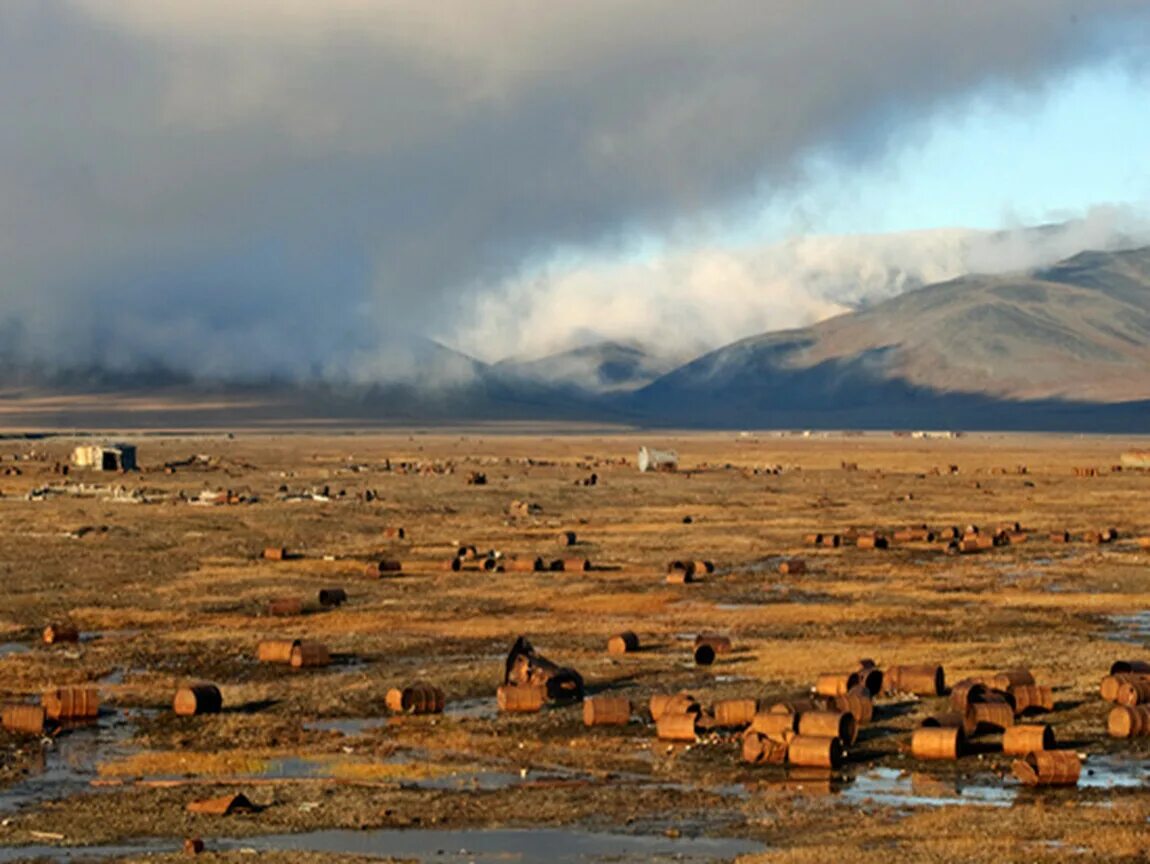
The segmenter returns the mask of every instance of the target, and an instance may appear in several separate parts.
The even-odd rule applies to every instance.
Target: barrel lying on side
[[[42,694],[41,701],[48,718],[55,720],[70,720],[93,719],[99,716],[100,703],[98,689],[90,687],[72,686],[47,690]]]
[[[585,726],[597,726],[602,725],[625,726],[630,722],[631,712],[631,701],[625,697],[599,696],[585,699],[583,705],[583,718]]]
[[[45,709],[41,706],[27,705],[21,704],[19,705],[8,705],[0,709],[0,724],[8,731],[20,734],[33,735],[40,735],[44,733],[46,718]]]
[[[418,715],[443,713],[445,705],[445,698],[442,690],[429,684],[418,682],[403,688],[393,688],[389,690],[385,698],[385,703],[389,710],[398,713]]]
[[[180,688],[176,693],[173,702],[174,712],[180,716],[190,716],[214,713],[219,713],[222,709],[223,702],[221,692],[214,684],[200,683]]]
[[[1033,786],[1060,785],[1077,785],[1081,771],[1081,764],[1075,752],[1067,750],[1032,752],[1012,763],[1012,772],[1023,784]]]
[[[639,639],[635,633],[631,631],[625,631],[609,638],[607,645],[608,652],[611,654],[622,654],[631,653],[639,650],[640,644]]]

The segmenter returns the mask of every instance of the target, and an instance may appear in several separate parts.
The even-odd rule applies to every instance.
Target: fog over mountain
[[[1144,59],[1148,10],[1141,0],[1015,0],[999,3],[718,0],[703,14],[688,0],[544,4],[499,0],[468,4],[323,0],[8,0],[0,5],[0,337],[8,360],[27,372],[190,377],[197,381],[282,379],[366,386],[388,381],[456,384],[470,365],[426,348],[428,337],[484,360],[568,350],[589,337],[674,345],[676,356],[770,327],[801,325],[904,287],[980,268],[959,237],[915,241],[923,255],[868,242],[798,238],[760,250],[735,249],[694,228],[726,224],[740,209],[803,189],[805,157],[816,150],[846,167],[882,164],[894,140],[913,138],[936,117],[981,102],[1041,101],[1077,69]],[[636,235],[654,237],[669,248],[665,261],[611,264]],[[1081,246],[1109,248],[1112,237]]]

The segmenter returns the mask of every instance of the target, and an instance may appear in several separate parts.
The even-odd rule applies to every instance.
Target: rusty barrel
[[[1049,686],[1035,685],[1015,685],[1008,690],[1008,695],[1014,699],[1014,710],[1017,717],[1026,713],[1035,713],[1052,711],[1054,707],[1053,692]]]
[[[1020,667],[999,672],[990,679],[990,684],[992,688],[1003,691],[1009,691],[1011,687],[1023,685],[1032,685],[1036,683],[1032,674],[1028,669]]]
[[[564,531],[559,533],[557,540],[559,545],[564,546],[573,546],[577,541],[576,531]]]
[[[259,643],[257,649],[257,661],[263,663],[278,663],[291,664],[292,650],[297,640],[264,640]]]
[[[497,688],[497,703],[500,711],[511,713],[533,713],[541,710],[547,698],[546,686],[526,684],[524,685],[502,685]]]
[[[47,717],[54,720],[93,719],[99,716],[100,702],[97,687],[70,686],[46,690],[42,695],[41,703],[45,710]]]
[[[797,731],[799,714],[791,714],[764,712],[759,712],[752,718],[750,729],[757,733],[778,741],[788,741]]]
[[[801,559],[790,559],[782,562],[778,565],[778,572],[783,575],[800,575],[806,573],[807,569],[805,561]]]
[[[812,533],[804,536],[804,545],[817,546],[822,545],[824,539],[824,535],[820,533]]]
[[[814,711],[800,714],[797,720],[797,730],[799,735],[818,737],[836,737],[846,745],[853,744],[857,738],[857,723],[853,715],[848,712],[834,711]]]
[[[631,653],[639,650],[640,644],[639,639],[635,633],[631,631],[625,631],[609,638],[607,645],[608,652],[611,654],[622,654]]]
[[[835,697],[835,705],[838,710],[851,713],[859,725],[864,725],[872,721],[874,709],[874,704],[869,688],[860,685],[852,688],[844,695]]]
[[[193,856],[201,854],[205,851],[205,846],[204,841],[200,838],[185,838],[182,846],[183,854],[187,856]]]
[[[402,572],[402,564],[400,561],[391,559],[384,559],[368,564],[365,569],[365,575],[371,578],[378,578],[387,573],[395,573]]]
[[[482,560],[480,566],[483,571],[490,572],[497,572],[502,570],[502,565],[499,559],[492,556],[490,556]],[[553,569],[563,570],[562,566]]]
[[[1109,702],[1116,702],[1121,685],[1140,676],[1127,673],[1106,675],[1101,681],[1100,692],[1102,699]]]
[[[781,764],[785,763],[788,747],[787,743],[762,734],[751,729],[747,729],[743,735],[741,752],[742,760],[749,764]]]
[[[20,734],[37,735],[42,735],[45,729],[46,715],[44,707],[24,704],[7,705],[0,709],[0,724],[8,731]]]
[[[695,560],[691,562],[694,575],[698,576],[710,574],[713,574],[715,570],[715,566],[713,562],[709,560]]]
[[[1020,724],[1004,730],[1002,744],[1004,753],[1008,755],[1024,756],[1029,752],[1051,750],[1055,746],[1054,732],[1048,724]]]
[[[889,541],[885,536],[879,535],[859,535],[856,546],[860,549],[884,550],[889,548]]]
[[[729,728],[748,726],[754,718],[758,710],[758,705],[756,699],[728,699],[716,702],[713,707],[713,713],[716,725],[720,727]]]
[[[562,570],[565,572],[586,572],[591,570],[591,563],[589,559],[583,558],[568,558],[562,560]]]
[[[1081,764],[1075,752],[1068,750],[1055,750],[1051,751],[1037,751],[1026,754],[1023,758],[1012,763],[1012,772],[1023,784],[1032,786],[1047,785],[1077,785],[1081,771]]]
[[[666,582],[670,584],[688,584],[695,581],[695,576],[692,562],[673,562],[667,568]]]
[[[545,570],[545,563],[542,558],[517,558],[509,559],[504,561],[504,567],[507,571],[514,572],[541,572]]]
[[[839,738],[826,736],[814,736],[799,734],[792,738],[788,745],[787,756],[787,763],[800,767],[837,768],[841,766],[844,754],[843,745]]]
[[[173,703],[173,711],[180,716],[189,716],[213,713],[219,713],[223,704],[221,692],[215,685],[207,683],[199,683],[180,688],[175,695]]]
[[[956,711],[965,712],[969,705],[978,702],[985,701],[987,688],[983,682],[975,679],[968,678],[960,681],[951,687],[950,702]]]
[[[695,711],[687,713],[663,713],[656,722],[656,728],[657,736],[660,740],[692,742],[696,740],[699,716]]]
[[[262,555],[263,559],[273,561],[282,561],[286,559],[288,554],[286,549],[282,547],[267,547],[263,550]]]
[[[821,696],[833,697],[842,696],[854,688],[860,685],[860,676],[858,672],[851,672],[847,673],[823,673],[818,675],[814,687],[815,693]]]
[[[1107,732],[1110,737],[1119,738],[1126,738],[1150,736],[1150,705],[1139,705],[1135,706],[1115,706],[1109,713],[1107,723]]]
[[[327,608],[337,607],[347,601],[347,595],[345,590],[341,588],[328,588],[319,590],[318,597],[318,601],[321,606]]]
[[[279,598],[269,601],[267,608],[267,614],[271,616],[284,617],[288,617],[301,615],[303,611],[303,606],[302,601],[296,598]]]
[[[649,701],[649,709],[653,720],[657,722],[664,714],[701,713],[701,707],[692,694],[681,692],[676,694],[654,694]]]
[[[965,741],[963,728],[954,726],[921,726],[913,732],[911,743],[911,753],[914,758],[924,760],[955,760],[961,755]]]
[[[442,713],[445,706],[445,698],[441,689],[422,682],[418,682],[403,688],[393,688],[389,690],[385,698],[385,704],[392,712],[417,715]]]
[[[43,631],[42,636],[44,644],[69,643],[74,643],[79,641],[80,635],[78,628],[71,624],[58,622],[54,622],[47,625]]]
[[[1115,700],[1118,704],[1131,706],[1150,703],[1150,677],[1132,677],[1120,684]]]
[[[311,641],[297,640],[292,647],[290,658],[290,665],[294,668],[317,667],[330,665],[330,654],[327,647],[322,643]]]
[[[383,535],[386,539],[406,539],[406,533],[405,528],[397,526],[389,526],[384,528]]]
[[[981,731],[999,731],[1004,730],[1014,725],[1014,712],[1012,706],[1006,702],[982,702],[969,705],[967,710],[964,730],[969,737]]]
[[[454,557],[444,563],[444,569],[454,572],[458,572],[463,569],[463,560],[459,557]],[[377,577],[379,574],[375,566],[369,564],[367,567],[367,575],[371,577]]]
[[[843,539],[841,535],[837,534],[832,534],[830,535],[823,535],[819,545],[831,548],[838,548],[842,545]]]
[[[886,670],[884,684],[888,692],[905,692],[923,696],[939,696],[945,692],[945,674],[942,665],[926,664],[910,665],[893,666]]]
[[[608,725],[613,726],[625,726],[630,722],[631,712],[631,704],[629,699],[622,697],[597,696],[583,700],[583,719],[586,726]]]

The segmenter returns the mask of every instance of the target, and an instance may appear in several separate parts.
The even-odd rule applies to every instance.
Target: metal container
[[[983,682],[970,678],[966,678],[952,686],[950,694],[950,702],[956,711],[965,712],[969,705],[978,702],[985,701],[987,688]]]
[[[887,669],[884,679],[884,685],[888,692],[905,692],[923,696],[939,696],[945,692],[945,675],[942,665],[923,664],[896,666]]]
[[[1131,706],[1150,703],[1150,678],[1140,677],[1132,677],[1120,684],[1116,698],[1117,704]]]
[[[817,737],[799,734],[792,738],[788,746],[787,755],[787,762],[792,765],[803,767],[812,767],[836,769],[841,766],[844,754],[842,742],[836,737]]]
[[[756,699],[729,699],[716,702],[713,707],[713,712],[716,725],[725,728],[733,728],[747,726],[753,721],[758,709],[758,705]]]
[[[1003,691],[1009,691],[1011,687],[1023,685],[1032,685],[1036,683],[1032,674],[1028,669],[1020,667],[1000,672],[993,676],[990,680],[991,687]]]
[[[330,654],[327,647],[321,643],[300,640],[293,643],[290,660],[290,664],[293,668],[322,667],[330,664]]]
[[[606,725],[619,726],[625,726],[630,722],[631,712],[631,702],[625,697],[599,696],[583,700],[583,719],[586,726]]]
[[[418,715],[443,713],[445,705],[445,698],[442,690],[429,684],[421,682],[417,682],[404,688],[393,688],[389,690],[385,698],[385,703],[388,709],[395,713]]]
[[[969,705],[966,714],[966,720],[964,730],[968,736],[987,731],[1002,731],[1014,725],[1014,714],[1012,706],[1005,702],[982,702]]]
[[[870,690],[864,686],[856,686],[842,696],[835,697],[835,704],[838,710],[853,715],[858,725],[864,725],[872,721],[874,709],[874,705]]]
[[[497,703],[500,711],[511,713],[533,713],[541,710],[546,701],[547,693],[545,686],[533,684],[509,685],[504,684],[497,688]]]
[[[267,614],[271,616],[282,617],[290,617],[302,615],[303,607],[302,601],[297,598],[278,598],[269,602],[267,608]]]
[[[657,736],[660,740],[694,742],[697,737],[698,714],[694,712],[687,713],[663,713],[656,722]]]
[[[266,640],[259,643],[257,649],[257,661],[263,663],[276,663],[291,664],[292,650],[298,640]]]
[[[800,575],[806,573],[807,569],[805,561],[801,559],[790,559],[780,563],[778,567],[778,572],[783,575]]]
[[[287,550],[282,547],[268,547],[263,550],[262,555],[263,559],[271,561],[284,561],[288,556]]]
[[[963,728],[951,726],[922,726],[914,731],[911,741],[911,753],[914,758],[925,760],[955,760],[961,755],[965,742]]]
[[[640,641],[636,634],[631,631],[626,631],[611,637],[608,641],[607,646],[608,652],[615,655],[635,652],[639,650],[640,646]]]
[[[787,742],[797,731],[799,714],[759,712],[752,718],[750,729],[757,733],[777,741]]]
[[[1023,724],[1010,727],[1004,731],[1002,743],[1004,753],[1008,755],[1024,756],[1028,753],[1036,751],[1050,750],[1054,747],[1055,741],[1053,731],[1050,726],[1043,724]]]
[[[546,568],[544,560],[538,557],[536,558],[521,558],[505,559],[503,563],[505,570],[512,572],[543,572]]]
[[[1017,717],[1027,713],[1038,713],[1052,711],[1054,707],[1053,692],[1049,686],[1033,685],[1017,685],[1011,687],[1008,692],[1014,702],[1014,710]]]
[[[857,738],[857,724],[855,718],[849,712],[829,711],[815,711],[803,713],[798,716],[797,730],[800,736],[827,737],[835,737],[848,746],[854,743]]]
[[[41,706],[21,704],[19,705],[7,705],[0,709],[0,724],[5,729],[13,733],[31,735],[44,735],[46,716],[45,709]]]
[[[221,692],[214,684],[200,683],[180,688],[176,693],[173,702],[174,712],[180,716],[193,716],[220,712],[223,704]]]
[[[1108,713],[1107,730],[1110,736],[1116,738],[1126,738],[1150,736],[1150,705],[1139,705],[1135,706],[1116,706]]]
[[[1030,752],[1023,758],[1012,763],[1012,772],[1023,784],[1032,786],[1049,785],[1077,785],[1081,770],[1081,764],[1076,753],[1068,750]]]
[[[41,696],[41,703],[48,718],[55,720],[93,719],[99,716],[100,703],[98,689],[93,687],[72,686],[46,690]]]
[[[563,531],[558,535],[557,540],[558,544],[562,546],[571,546],[576,544],[577,540],[576,532],[572,531]]]
[[[852,689],[860,685],[860,677],[858,671],[848,673],[823,673],[817,676],[814,688],[815,693],[822,696],[833,697],[843,696]]]
[[[741,753],[743,761],[749,764],[783,764],[786,760],[788,748],[787,742],[771,738],[749,728],[743,735]]]
[[[341,588],[328,588],[319,590],[318,597],[318,601],[321,606],[327,608],[338,607],[347,601],[347,595],[345,590]]]
[[[58,622],[54,622],[47,625],[43,632],[42,637],[45,644],[68,643],[74,643],[79,641],[80,635],[78,628],[71,624]]]

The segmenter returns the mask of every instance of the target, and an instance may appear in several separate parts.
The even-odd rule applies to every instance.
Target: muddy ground
[[[0,585],[0,699],[30,701],[46,687],[94,682],[105,706],[99,724],[41,740],[0,732],[0,861],[59,857],[77,846],[104,860],[166,860],[190,835],[205,838],[208,860],[252,860],[244,845],[272,835],[260,860],[359,860],[361,855],[452,860],[744,859],[749,860],[1143,860],[1150,831],[1150,739],[1108,740],[1098,683],[1115,658],[1149,658],[1148,553],[1134,539],[1150,532],[1150,474],[1110,469],[1134,440],[984,435],[926,441],[882,435],[808,438],[725,434],[533,436],[486,431],[455,434],[141,436],[139,473],[56,472],[75,442],[62,439],[0,441]],[[740,764],[737,734],[706,734],[693,746],[658,742],[645,707],[650,695],[687,688],[704,702],[746,695],[766,704],[804,694],[820,671],[848,671],[864,656],[881,664],[941,662],[950,681],[1024,664],[1055,690],[1056,711],[1046,717],[1061,744],[1087,756],[1079,789],[1036,791],[1018,786],[992,735],[958,763],[919,763],[905,753],[911,729],[947,700],[884,696],[841,772],[831,777]],[[522,633],[544,654],[583,673],[589,692],[627,695],[637,710],[625,729],[585,728],[580,706],[552,707],[537,715],[499,715],[494,699],[507,650]],[[858,528],[994,526],[1018,520],[1028,532],[1025,543],[949,558],[940,543],[913,543],[882,551],[806,548],[804,534]],[[458,542],[509,555],[590,558],[591,572],[519,573],[444,570]],[[260,639],[319,639],[334,653],[331,667],[295,671],[254,661]],[[447,713],[430,717],[389,717],[383,702],[388,687],[429,680],[447,693]],[[219,684],[226,709],[217,716],[177,719],[170,710],[174,689],[193,680]],[[186,814],[189,800],[240,791],[262,808],[254,814],[213,817]],[[700,631],[730,635],[735,650],[708,668],[694,665],[690,641]],[[682,471],[640,475],[634,461],[642,442],[678,450]],[[717,571],[695,585],[666,584],[665,564],[676,558],[712,559]],[[1110,528],[1121,532],[1115,544],[1051,544],[1048,533]],[[80,644],[42,645],[39,632],[54,619],[74,622],[84,634]],[[631,656],[608,655],[606,639],[623,629],[637,632],[644,648]],[[487,829],[560,828],[535,849]],[[360,850],[338,835],[323,849],[305,839],[329,828],[379,840]],[[319,588],[339,586],[350,596],[343,607],[323,612],[315,601]],[[305,615],[266,615],[270,599],[305,599]],[[364,566],[385,557],[403,561],[403,572],[371,579]],[[204,491],[233,490],[236,505],[194,504]],[[776,571],[782,557],[803,557],[807,573],[782,576]],[[278,563],[259,557],[269,545],[299,556]],[[578,533],[575,548],[557,544],[563,529]],[[513,500],[534,505],[529,515],[510,515]],[[408,845],[373,829],[403,829]],[[1098,476],[1076,476],[1074,467],[1098,467]],[[386,538],[387,527],[404,527],[403,540]],[[469,485],[470,472],[485,473],[486,485]]]

